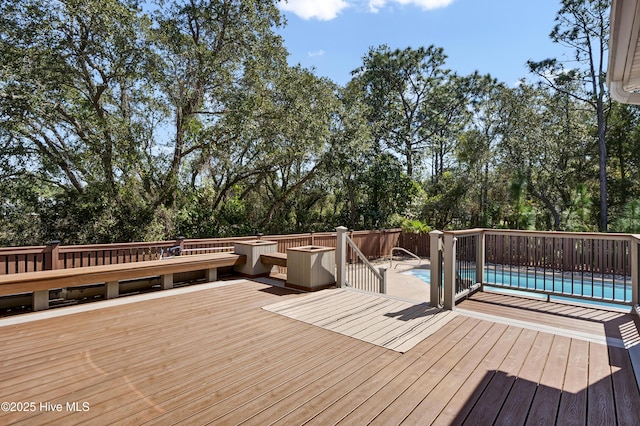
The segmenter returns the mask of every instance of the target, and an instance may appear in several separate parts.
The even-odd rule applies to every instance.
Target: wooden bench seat
[[[212,281],[217,280],[217,268],[221,267],[241,265],[246,263],[246,256],[232,253],[213,253],[209,254],[185,256],[159,260],[97,266],[41,271],[4,275],[0,276],[0,296],[34,292],[34,310],[46,309],[48,305],[48,291],[52,289],[106,283],[106,298],[118,297],[118,285],[120,281],[147,277],[160,276],[163,289],[171,288],[173,284],[173,273],[207,270],[207,280]]]
[[[285,267],[287,266],[287,254],[285,253],[273,252],[275,253],[263,254],[260,255],[260,261],[267,265],[273,265]]]

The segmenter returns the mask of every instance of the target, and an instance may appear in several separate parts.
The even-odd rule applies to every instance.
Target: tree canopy
[[[604,57],[608,34],[608,2],[592,0],[563,0],[550,36],[576,56],[571,64],[552,59],[529,63],[532,73],[513,87],[484,74],[461,75],[447,67],[446,51],[435,45],[394,49],[385,45],[370,48],[344,88],[302,66],[287,64],[287,52],[277,30],[285,23],[274,0],[174,0],[151,2],[132,0],[6,0],[0,3],[0,206],[0,243],[4,245],[36,245],[54,239],[69,243],[93,243],[190,237],[205,237],[332,230],[337,224],[356,229],[398,226],[404,223],[416,228],[502,227],[587,231],[595,230],[638,231],[640,194],[640,109],[610,102],[604,83]]]

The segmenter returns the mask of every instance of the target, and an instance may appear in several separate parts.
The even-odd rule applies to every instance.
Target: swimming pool
[[[529,296],[533,295],[546,298],[546,296],[536,292],[543,292],[556,293],[550,296],[551,299],[573,302],[592,303],[601,306],[608,306],[618,308],[630,303],[632,299],[632,291],[629,277],[625,285],[625,281],[617,282],[600,278],[591,280],[591,276],[586,280],[573,278],[573,280],[551,275],[536,274],[532,272],[521,274],[515,271],[502,271],[498,269],[485,269],[484,278],[485,287],[492,290],[515,294],[525,294]],[[430,270],[420,269],[415,269],[405,272],[430,284]],[[475,269],[462,271],[460,275],[475,282]],[[586,300],[575,297],[592,297],[599,300]]]

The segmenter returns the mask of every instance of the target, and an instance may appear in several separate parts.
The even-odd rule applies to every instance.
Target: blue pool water
[[[592,284],[591,278],[582,281],[578,278],[570,279],[531,273],[525,275],[512,272],[490,269],[485,269],[484,280],[485,286],[493,290],[517,294],[525,293],[529,296],[533,294],[527,290],[545,291],[564,294],[562,296],[554,295],[550,298],[557,300],[586,302],[582,300],[570,297],[574,295],[602,299],[606,301],[590,301],[587,303],[594,303],[600,306],[621,307],[620,303],[630,302],[632,297],[632,291],[628,277],[626,287],[622,281],[614,283],[610,280],[594,279]],[[430,281],[430,271],[423,269],[415,269],[405,272],[429,283]],[[461,273],[464,278],[470,278],[475,283],[475,270],[469,270]],[[507,289],[501,287],[491,287],[492,282],[497,285],[511,287]]]

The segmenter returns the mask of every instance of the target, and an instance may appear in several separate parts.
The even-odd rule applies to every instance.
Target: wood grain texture
[[[186,256],[168,259],[96,266],[91,266],[65,269],[42,271],[0,276],[0,295],[6,295],[65,287],[77,286],[153,276],[222,267],[243,264],[246,260],[245,256],[227,253],[215,253],[211,254]]]
[[[345,289],[329,289],[282,304],[263,307],[267,310],[276,313],[390,349],[405,352],[438,330],[456,315],[452,312],[434,308],[425,303],[419,304],[395,299],[380,295]]]
[[[64,411],[0,412],[0,424],[46,425],[55,424],[129,425],[134,424],[314,424],[550,424],[637,424],[640,420],[640,394],[627,349],[461,315],[446,320],[437,331],[402,353],[262,309],[265,305],[294,310],[291,301],[305,302],[294,308],[307,313],[314,304],[356,314],[353,329],[362,332],[371,321],[367,311],[371,309],[398,322],[424,317],[425,310],[371,299],[366,310],[357,311],[354,295],[337,291],[306,295],[252,281],[238,280],[232,284],[180,294],[169,290],[164,297],[148,300],[132,295],[133,303],[103,308],[110,302],[94,302],[90,311],[0,327],[0,401],[43,401],[64,405]],[[88,412],[67,411],[66,402],[89,402]],[[324,321],[336,325],[341,321],[339,313]]]

